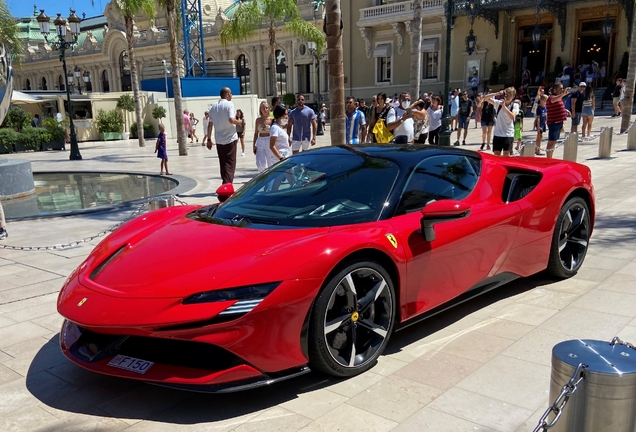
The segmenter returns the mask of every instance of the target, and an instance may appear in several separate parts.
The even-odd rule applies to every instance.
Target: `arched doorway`
[[[123,50],[119,57],[120,72],[122,91],[132,91],[131,79],[131,75],[130,64],[128,54]]]
[[[251,93],[251,88],[250,75],[251,71],[249,68],[249,60],[246,55],[242,54],[236,59],[237,69],[237,73],[239,77],[240,81],[240,89],[242,95],[249,94]]]
[[[25,90],[31,90],[31,83],[29,79],[26,79],[25,88]]]
[[[65,83],[63,78],[61,74],[58,77],[58,86],[59,90],[65,90]]]
[[[46,78],[42,76],[41,83],[42,90],[48,90]]]
[[[103,92],[108,92],[110,91],[109,82],[108,70],[103,70],[101,78],[102,82],[102,86]]]

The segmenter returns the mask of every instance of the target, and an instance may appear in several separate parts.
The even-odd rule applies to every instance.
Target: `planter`
[[[123,132],[123,138],[121,139],[125,140],[129,140],[130,138],[130,132]]]
[[[26,152],[27,150],[24,146],[23,144],[17,142],[15,143],[14,144],[14,151],[17,152]]]
[[[144,130],[144,139],[151,139],[156,138],[156,136],[153,131],[150,131]],[[133,139],[137,139],[138,137],[136,133],[131,133],[131,138]]]
[[[41,149],[42,151],[47,150],[65,150],[65,141],[63,140],[59,140],[57,141],[53,141],[45,143],[42,144]]]
[[[4,146],[0,146],[0,154],[6,154],[11,153],[11,149],[5,148]]]
[[[110,133],[100,133],[100,140],[104,141],[113,140],[118,140],[122,139],[122,133],[112,132],[108,132]]]

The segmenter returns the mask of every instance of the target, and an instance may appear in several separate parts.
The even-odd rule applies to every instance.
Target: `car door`
[[[454,154],[438,154],[423,159],[411,173],[405,184],[396,213],[391,221],[407,254],[407,277],[403,291],[404,300],[409,317],[433,308],[461,294],[480,282],[496,275],[498,269],[505,260],[516,235],[520,219],[519,208],[515,203],[505,204],[501,198],[501,187],[496,186],[505,179],[505,169],[495,164],[484,166],[478,157]],[[421,231],[422,210],[429,202],[450,199],[460,201],[470,209],[467,217],[435,224],[435,240],[427,242]]]

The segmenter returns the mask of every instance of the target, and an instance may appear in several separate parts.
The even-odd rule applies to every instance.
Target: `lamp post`
[[[317,53],[317,46],[315,42],[310,41],[306,44],[308,48],[315,60],[314,87],[314,98],[318,112],[318,115],[320,115],[320,109],[318,97],[320,93],[318,88],[319,84],[319,59]],[[324,131],[322,126],[322,122],[320,118],[318,120],[317,135],[324,135]]]
[[[450,146],[451,142],[450,117],[450,110],[448,97],[450,90],[450,72],[451,50],[451,32],[452,18],[454,10],[454,0],[447,0],[446,23],[446,42],[445,65],[444,85],[443,106],[442,129],[440,133],[439,146]]]
[[[74,77],[77,79],[78,83],[78,93],[80,94],[82,93],[81,86],[81,71],[78,65],[74,69]]]
[[[77,41],[80,30],[81,19],[75,13],[72,9],[71,14],[67,20],[61,17],[61,14],[57,14],[57,18],[54,21],[56,36],[50,44],[59,51],[60,60],[63,65],[63,73],[67,78],[69,84],[72,84],[74,80],[73,74],[68,75],[65,56],[66,50],[72,47]],[[74,126],[72,112],[72,105],[69,86],[68,84],[66,88],[71,147],[70,156],[70,160],[81,160],[82,157],[80,153]],[[46,42],[49,43],[48,39],[50,32],[50,18],[46,16],[43,9],[40,9],[41,14],[37,18],[40,30]],[[67,40],[67,21],[70,27],[71,41]]]

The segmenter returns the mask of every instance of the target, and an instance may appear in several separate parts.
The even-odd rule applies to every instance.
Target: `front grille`
[[[110,356],[114,356],[118,354],[137,358],[162,364],[215,371],[222,370],[247,363],[228,351],[215,345],[197,342],[147,337],[114,335],[106,335],[83,329],[82,335],[71,349],[71,353],[79,359],[88,362],[94,362]]]

